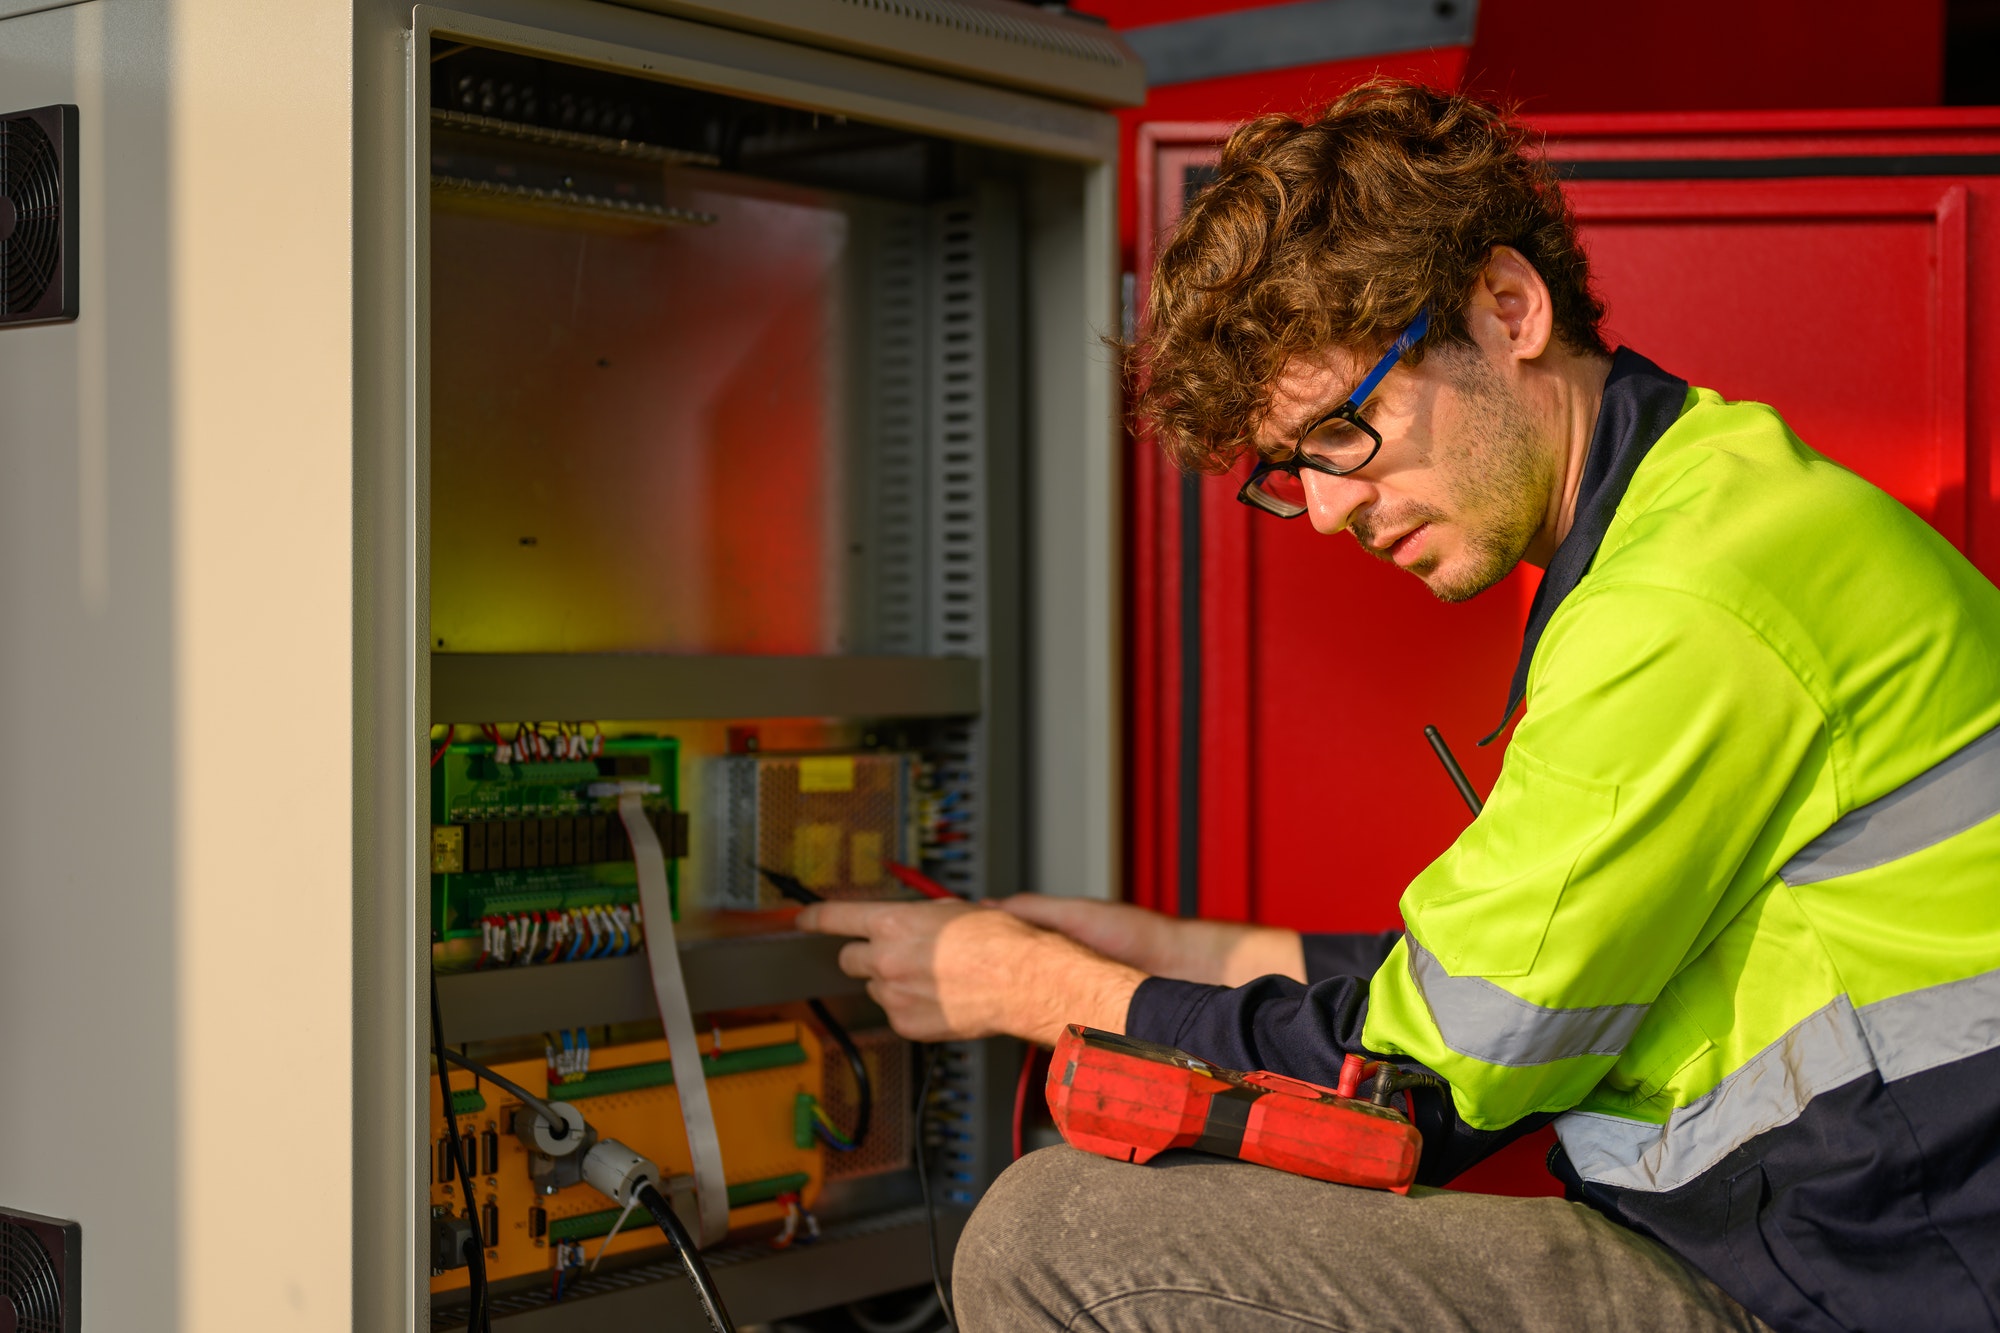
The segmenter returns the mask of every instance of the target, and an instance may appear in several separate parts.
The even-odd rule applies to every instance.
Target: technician
[[[1416,1190],[1402,1198],[1192,1154],[1144,1168],[1059,1149],[1031,1154],[999,1178],[957,1249],[955,1288],[965,1329],[1601,1329],[1964,1330],[2000,1328],[2000,591],[1901,504],[1805,446],[1770,408],[1694,388],[1630,349],[1607,350],[1577,230],[1556,180],[1499,112],[1474,100],[1380,82],[1351,92],[1311,123],[1270,115],[1240,129],[1161,254],[1136,355],[1141,417],[1181,465],[1213,473],[1254,451],[1244,502],[1357,540],[1452,602],[1478,595],[1524,560],[1545,569],[1503,722],[1526,702],[1484,813],[1402,896],[1406,935],[1337,938],[1164,918],[1126,906],[1020,896],[995,911],[956,905],[827,904],[801,917],[810,928],[861,937],[841,954],[905,1035],[922,1040],[1007,1033],[1048,1044],[1072,1021],[1178,1046],[1218,1063],[1334,1083],[1344,1053],[1363,1052],[1441,1074],[1451,1093],[1419,1101],[1424,1182],[1439,1184],[1508,1141],[1553,1119],[1570,1202]],[[1314,784],[1267,797],[1272,836],[1363,839],[1379,802],[1366,756],[1339,753]],[[1367,701],[1317,695],[1314,662],[1298,662],[1288,701],[1332,716]],[[1392,673],[1404,647],[1356,625],[1350,651]],[[1877,338],[1859,294],[1850,321],[1820,337]]]

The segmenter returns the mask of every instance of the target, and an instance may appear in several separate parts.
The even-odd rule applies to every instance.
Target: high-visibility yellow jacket
[[[1155,989],[1133,1008],[1174,1024],[1134,1032],[1211,1057],[1314,1077],[1329,1067],[1296,1057],[1313,1040],[1420,1062],[1450,1082],[1456,1133],[1495,1142],[1553,1115],[1562,1146],[1556,1168],[1584,1200],[1667,1243],[1779,1329],[1906,1328],[1916,1307],[1928,1328],[2000,1327],[2000,591],[1907,508],[1802,444],[1768,406],[1723,401],[1621,351],[1594,442],[1577,528],[1551,565],[1524,656],[1526,709],[1484,812],[1403,896],[1407,932],[1369,982],[1231,993]]]

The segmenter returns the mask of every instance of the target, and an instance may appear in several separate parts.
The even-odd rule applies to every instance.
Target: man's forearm
[[[1018,1001],[1007,1027],[1014,1036],[1052,1047],[1067,1025],[1075,1023],[1123,1034],[1132,996],[1147,974],[1134,967],[1109,959],[1067,938],[1053,933],[1042,936],[1024,960],[1016,991]]]
[[[1305,977],[1303,950],[1299,933],[1288,929],[1209,921],[1175,921],[1165,953],[1153,970],[1156,974],[1182,980],[1236,987],[1266,975],[1280,975],[1303,981]]]

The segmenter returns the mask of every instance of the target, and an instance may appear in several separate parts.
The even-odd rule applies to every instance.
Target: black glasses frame
[[[1347,476],[1369,465],[1384,444],[1380,433],[1358,415],[1388,372],[1427,332],[1430,314],[1425,307],[1342,402],[1308,422],[1298,433],[1292,454],[1284,460],[1260,462],[1238,491],[1237,501],[1287,520],[1305,515],[1307,507],[1289,505],[1269,497],[1258,488],[1260,483],[1275,472],[1297,476],[1302,468],[1333,476]],[[1373,443],[1367,455],[1360,461],[1342,468],[1310,457],[1304,451],[1303,442],[1328,421],[1339,419],[1364,432]]]

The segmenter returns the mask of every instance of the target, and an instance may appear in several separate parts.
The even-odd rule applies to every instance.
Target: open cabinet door
[[[1968,553],[1991,578],[2000,574],[2000,399],[2000,209],[2000,112],[1928,110],[1549,117],[1540,123],[1585,232],[1613,343],[1626,343],[1694,383],[1774,404],[1808,443],[1881,485]],[[1273,520],[1234,503],[1237,478],[1182,479],[1146,439],[1132,442],[1130,897],[1150,907],[1319,930],[1375,930],[1397,925],[1402,888],[1461,831],[1469,818],[1421,737],[1424,724],[1438,724],[1482,792],[1497,774],[1505,739],[1481,750],[1472,743],[1497,724],[1537,572],[1525,569],[1471,602],[1449,607],[1348,541],[1320,541],[1306,523]],[[1139,135],[1139,307],[1158,240],[1209,175],[1227,124],[1143,125]],[[1460,1180],[1463,1186],[1514,1193],[1554,1191],[1540,1169],[1537,1134]],[[1310,798],[1313,820],[1283,817]]]

